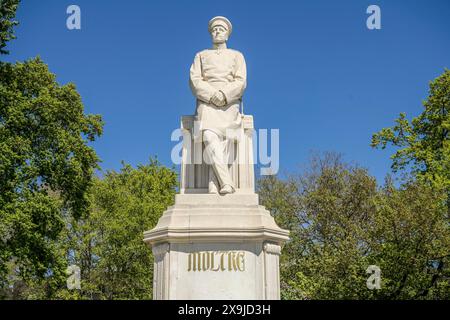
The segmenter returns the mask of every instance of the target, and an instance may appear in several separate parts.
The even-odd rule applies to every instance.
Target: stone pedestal
[[[197,299],[201,300],[222,299],[280,299],[279,258],[282,244],[287,241],[289,232],[278,227],[268,211],[258,203],[258,195],[254,193],[236,193],[227,195],[207,194],[177,194],[174,205],[166,210],[154,229],[144,233],[144,241],[152,246],[155,259],[154,268],[154,299]]]

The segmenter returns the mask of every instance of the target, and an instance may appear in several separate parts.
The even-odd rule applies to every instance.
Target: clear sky
[[[16,29],[17,38],[8,45],[11,55],[1,58],[10,61],[23,60],[39,55],[56,75],[60,83],[74,82],[83,99],[86,112],[101,114],[105,120],[104,135],[93,144],[102,161],[102,169],[120,169],[122,160],[134,165],[147,162],[151,155],[156,156],[164,165],[171,166],[170,151],[176,143],[170,140],[171,131],[179,127],[181,115],[194,114],[195,102],[188,85],[188,72],[195,53],[211,45],[206,23],[215,15],[225,15],[233,24],[233,33],[227,45],[245,54],[248,72],[248,85],[245,95],[245,113],[254,115],[255,128],[280,129],[280,172],[293,172],[306,162],[312,151],[336,151],[344,154],[344,159],[365,166],[381,182],[390,169],[390,150],[381,151],[370,148],[371,135],[382,128],[391,125],[400,112],[406,112],[409,118],[418,115],[422,109],[421,101],[427,97],[428,82],[450,67],[450,0],[396,0],[382,1],[348,0],[206,1],[129,0],[125,1],[101,0],[23,0],[17,15],[20,24]],[[71,3],[81,7],[81,30],[67,30],[66,25],[66,9]],[[381,7],[381,30],[369,30],[366,26],[367,6],[375,4]]]

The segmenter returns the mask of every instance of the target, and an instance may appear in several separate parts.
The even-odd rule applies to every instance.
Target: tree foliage
[[[8,50],[4,49],[8,41],[16,38],[13,32],[13,27],[18,25],[18,21],[14,20],[15,15],[19,4],[19,0],[0,0],[0,54],[8,54],[9,52]]]
[[[175,171],[163,166],[156,159],[151,159],[148,165],[140,165],[135,169],[128,165],[124,165],[120,172],[108,171],[102,179],[96,179],[94,185],[90,190],[91,204],[91,213],[87,218],[77,220],[70,217],[67,221],[65,235],[61,247],[66,254],[69,264],[75,264],[81,268],[81,291],[74,290],[70,291],[63,287],[54,295],[59,298],[94,299],[151,299],[153,287],[153,257],[150,249],[143,241],[143,232],[154,227],[162,213],[168,206],[173,204],[177,183],[177,176]]]
[[[414,180],[396,189],[389,178],[383,188],[377,187],[375,178],[370,176],[366,169],[344,163],[337,154],[313,157],[309,169],[284,181],[272,176],[259,181],[259,190],[263,203],[272,213],[280,226],[291,230],[291,239],[282,251],[281,264],[281,277],[282,295],[284,299],[423,299],[449,298],[450,231],[444,205],[445,195]],[[366,272],[369,265],[380,266],[382,274],[381,290],[368,290],[366,283],[369,276]]]
[[[448,190],[450,195],[450,112],[450,70],[446,69],[443,74],[430,82],[429,93],[428,98],[423,102],[424,110],[419,116],[412,119],[412,121],[407,121],[405,113],[401,113],[394,127],[390,128],[385,128],[372,136],[372,146],[384,148],[390,144],[399,149],[392,157],[393,160],[392,167],[394,171],[404,170],[410,168],[412,172],[416,177],[434,185]]]
[[[81,98],[73,84],[60,85],[56,82],[55,75],[49,72],[48,67],[38,57],[21,63],[0,63],[0,287],[7,285],[6,276],[12,270],[23,279],[43,278],[49,272],[62,275],[64,264],[64,257],[60,257],[57,253],[55,241],[64,227],[63,212],[69,212],[76,218],[88,213],[89,203],[86,192],[92,183],[93,170],[98,167],[98,159],[94,149],[87,144],[102,134],[102,121],[99,115],[85,115]]]

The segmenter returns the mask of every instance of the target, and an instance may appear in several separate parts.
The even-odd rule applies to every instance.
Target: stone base
[[[177,194],[175,204],[166,210],[154,229],[144,233],[144,241],[152,246],[155,258],[154,271],[154,299],[279,299],[279,257],[282,243],[288,240],[289,232],[278,227],[266,209],[258,204],[258,194],[229,194],[224,196],[211,194]]]

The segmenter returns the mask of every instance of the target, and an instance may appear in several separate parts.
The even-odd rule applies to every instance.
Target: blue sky
[[[344,154],[344,159],[364,166],[381,182],[390,169],[389,157],[393,150],[380,151],[370,148],[371,137],[374,132],[391,125],[400,112],[406,112],[409,118],[418,115],[422,109],[421,101],[426,98],[429,82],[450,66],[450,0],[336,1],[326,0],[290,1],[203,1],[131,0],[127,1],[99,0],[23,0],[17,15],[20,24],[16,29],[17,38],[8,45],[11,55],[2,58],[9,61],[24,60],[40,54],[60,83],[74,82],[82,97],[87,113],[101,114],[105,120],[104,135],[93,145],[102,160],[102,169],[120,169],[122,160],[133,165],[147,162],[151,155],[156,156],[164,165],[171,166],[170,151],[176,143],[170,140],[171,131],[179,127],[181,115],[194,114],[195,102],[188,85],[188,71],[196,52],[211,46],[206,24],[212,16],[226,15],[234,25],[229,47],[243,52],[247,61],[248,85],[245,95],[245,112],[254,116],[256,128],[280,129],[280,172],[294,172],[307,161],[312,151],[336,151]],[[81,7],[81,30],[67,30],[66,25],[66,9],[71,3]],[[366,8],[372,4],[380,5],[382,30],[369,30],[366,26]]]

